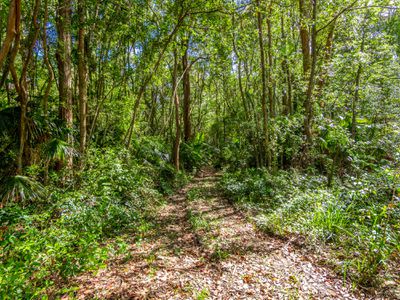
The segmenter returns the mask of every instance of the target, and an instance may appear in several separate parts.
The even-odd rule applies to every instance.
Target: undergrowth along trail
[[[168,199],[167,204],[160,209],[156,228],[139,243],[132,243],[124,256],[109,262],[107,268],[100,270],[97,274],[87,273],[74,279],[72,284],[80,287],[74,297],[81,299],[268,299],[367,299],[365,295],[355,292],[328,268],[320,266],[309,259],[290,242],[268,236],[261,232],[236,208],[223,197],[217,185],[220,175],[212,171],[202,171],[190,184]]]

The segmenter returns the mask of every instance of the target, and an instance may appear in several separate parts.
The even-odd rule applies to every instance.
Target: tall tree
[[[184,135],[184,139],[186,143],[191,139],[192,135],[191,112],[191,95],[190,76],[190,72],[188,68],[189,65],[188,58],[190,39],[190,35],[185,38],[184,47],[184,53],[182,57],[182,69],[188,71],[184,71],[183,76],[183,113]]]
[[[84,0],[78,0],[79,29],[78,32],[78,69],[79,91],[79,109],[80,131],[80,150],[81,154],[85,154],[87,139],[87,93],[88,75],[86,58],[85,43],[85,17],[86,9]]]
[[[352,103],[352,114],[351,131],[351,135],[353,139],[356,139],[357,129],[357,106],[359,101],[360,95],[359,97],[361,79],[363,68],[362,62],[360,61],[358,66],[357,69],[355,81],[354,91],[354,95]],[[366,29],[362,27],[362,37],[360,51],[361,55],[364,51],[365,47],[365,41]]]
[[[263,136],[264,148],[266,155],[267,166],[270,166],[271,162],[269,147],[268,143],[269,139],[268,118],[267,105],[266,103],[267,93],[266,70],[265,57],[264,40],[262,16],[261,12],[262,8],[259,0],[256,1],[257,17],[258,37],[260,56],[260,65],[262,86],[261,95],[261,99],[263,122]]]
[[[305,102],[304,105],[305,110],[304,125],[304,130],[308,143],[312,145],[312,138],[311,125],[313,113],[313,96],[315,81],[316,74],[317,54],[317,30],[316,26],[317,14],[317,0],[312,0],[312,16],[311,23],[312,21],[311,28],[311,43],[310,47],[311,51],[311,70],[309,76]]]
[[[67,130],[67,141],[71,146],[73,143],[73,137],[72,133],[73,127],[73,115],[72,70],[71,52],[72,48],[71,31],[71,24],[72,4],[72,0],[59,0],[57,10],[57,31],[58,37],[56,58],[57,58],[59,81],[58,79],[59,93],[59,111],[60,117],[65,123]],[[68,169],[73,167],[73,159],[71,155],[68,155],[67,162]]]
[[[174,55],[173,53],[174,60],[172,76],[172,99],[174,104],[175,112],[175,137],[173,145],[173,154],[172,156],[174,165],[176,170],[179,171],[180,167],[180,150],[181,132],[180,111],[180,107],[178,91],[178,87],[179,83],[178,78],[178,57],[176,49],[174,49]]]

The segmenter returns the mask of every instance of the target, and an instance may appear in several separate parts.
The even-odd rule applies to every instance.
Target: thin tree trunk
[[[321,73],[318,80],[316,90],[317,99],[321,98],[326,81],[326,79],[328,72],[329,65],[331,58],[333,47],[333,41],[336,22],[333,22],[330,27],[330,28],[327,39],[325,44],[324,53],[322,64],[322,68]],[[321,103],[322,99],[319,104],[323,107],[322,101]]]
[[[57,57],[59,76],[59,89],[60,111],[60,118],[65,121],[66,126],[68,130],[67,141],[69,145],[73,144],[72,130],[73,124],[73,113],[72,84],[72,80],[71,41],[71,22],[72,4],[71,0],[59,0],[58,4],[57,27],[58,38]],[[72,169],[73,165],[73,159],[70,154],[67,158],[67,165],[68,169]]]
[[[55,78],[54,72],[49,60],[48,51],[47,36],[47,32],[48,10],[48,0],[45,0],[45,9],[43,23],[43,35],[42,39],[43,51],[44,57],[43,58],[48,71],[48,76],[49,76],[45,91],[43,98],[43,114],[46,121],[48,118],[48,101],[52,84]]]
[[[268,56],[268,62],[267,83],[268,88],[269,108],[269,112],[272,119],[275,115],[275,105],[273,87],[273,80],[272,76],[273,66],[272,45],[272,34],[271,30],[272,30],[271,26],[272,10],[272,6],[273,2],[271,1],[270,1],[268,9],[267,23],[268,51],[267,50]]]
[[[157,90],[155,86],[153,86],[151,92],[151,99],[150,106],[149,121],[150,135],[154,135],[156,132],[156,126],[158,122],[155,121],[157,121],[156,119],[157,101]]]
[[[269,137],[268,130],[268,115],[266,101],[266,96],[267,98],[266,92],[267,88],[266,79],[266,73],[265,60],[264,45],[263,38],[262,21],[260,1],[257,0],[257,18],[258,32],[260,56],[260,63],[262,82],[262,87],[261,102],[262,106],[263,124],[263,140],[264,144],[263,147],[266,152],[267,164],[269,167],[271,162],[269,153],[268,144]]]
[[[313,94],[315,83],[316,64],[317,58],[316,40],[317,38],[316,24],[317,8],[317,0],[313,0],[312,24],[311,45],[311,69],[306,96],[306,100],[304,104],[305,112],[304,125],[304,129],[308,144],[311,145],[312,143],[312,136],[311,127],[313,111],[312,107],[313,105],[312,100],[313,102]]]
[[[235,36],[233,36],[233,49],[237,59],[238,71],[238,81],[240,94],[244,110],[245,114],[247,120],[250,119],[248,110],[247,103],[243,87],[242,76],[241,58],[240,58],[238,50],[236,45]],[[234,14],[232,17],[232,22],[234,23],[235,21]]]
[[[191,113],[191,92],[190,77],[190,73],[188,69],[187,72],[184,72],[183,79],[182,83],[183,83],[183,115],[184,135],[184,139],[186,143],[191,140],[192,136]],[[185,70],[188,68],[188,60],[189,42],[190,36],[189,36],[185,46],[185,50],[184,54],[182,58],[182,69]]]
[[[95,127],[96,127],[97,121],[98,118],[102,107],[105,101],[108,97],[113,92],[115,88],[121,84],[119,81],[118,83],[114,83],[110,90],[108,91],[106,95],[102,95],[101,99],[99,99],[98,103],[97,103],[93,120],[91,123],[90,129],[88,135],[87,141],[91,141],[93,136]],[[122,82],[125,82],[123,79]]]
[[[287,54],[285,53],[282,63],[282,69],[284,80],[284,84],[286,85],[283,89],[283,97],[282,95],[283,101],[283,112],[285,115],[290,114],[292,114],[293,110],[292,99],[292,86],[291,77],[288,60],[287,58]],[[281,19],[281,36],[282,40],[286,43],[286,38],[285,27],[284,18],[282,14]]]
[[[181,129],[180,120],[180,109],[179,98],[177,90],[178,86],[178,77],[177,79],[178,73],[178,62],[176,50],[174,52],[174,58],[173,77],[172,75],[173,83],[173,91],[172,98],[174,103],[175,111],[175,137],[173,149],[173,162],[176,170],[179,171],[180,167],[180,156],[179,158],[180,142]]]
[[[78,36],[78,69],[79,91],[79,102],[80,136],[80,152],[82,155],[85,153],[87,140],[87,88],[88,76],[86,59],[85,46],[85,10],[84,0],[79,0],[78,3],[79,25]]]
[[[352,104],[352,118],[351,135],[354,140],[356,139],[357,129],[357,120],[356,122],[357,114],[357,105],[359,101],[359,94],[361,78],[363,67],[362,69],[362,64],[360,61],[357,71],[356,76],[355,89],[354,96]],[[365,44],[365,29],[362,36],[361,48],[360,50],[361,54],[364,50]]]
[[[29,98],[28,97],[28,89],[27,78],[28,68],[31,62],[33,55],[33,49],[39,34],[39,28],[38,17],[40,5],[40,0],[35,0],[34,9],[32,17],[32,25],[33,29],[29,32],[27,43],[28,47],[25,56],[19,80],[18,80],[14,64],[15,57],[19,49],[20,37],[20,28],[19,28],[21,13],[20,3],[17,3],[16,12],[17,10],[16,21],[18,25],[15,37],[14,45],[11,56],[10,69],[19,98],[21,111],[19,129],[19,150],[17,158],[17,174],[22,174],[23,164],[24,166],[23,157],[26,150],[27,130],[26,126],[27,110]]]

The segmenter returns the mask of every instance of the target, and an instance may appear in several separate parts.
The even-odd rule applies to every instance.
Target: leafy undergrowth
[[[400,264],[400,220],[399,185],[395,173],[387,169],[373,175],[366,173],[356,178],[342,178],[343,182],[330,188],[326,184],[326,178],[322,176],[301,174],[294,171],[281,171],[272,175],[267,171],[249,169],[231,173],[226,173],[221,182],[222,187],[227,195],[233,200],[242,205],[257,211],[255,220],[259,227],[268,232],[282,236],[295,235],[306,236],[308,242],[312,245],[318,245],[322,243],[331,249],[330,256],[335,259],[337,268],[345,277],[349,276],[355,282],[363,286],[372,286],[385,281],[399,284],[399,279],[396,274]]]
[[[168,162],[168,157],[160,149],[155,140],[142,141],[141,146],[129,151],[121,149],[92,150],[86,162],[85,170],[76,175],[73,181],[64,180],[61,188],[59,182],[63,180],[55,174],[50,174],[52,183],[44,188],[35,187],[44,196],[33,199],[25,197],[23,183],[18,188],[18,202],[6,201],[0,212],[0,299],[30,299],[65,291],[57,291],[56,287],[69,277],[87,270],[95,270],[104,265],[108,258],[119,254],[126,249],[124,236],[129,235],[130,238],[139,239],[153,226],[152,217],[156,209],[163,201],[162,194],[169,193],[186,182],[186,176],[182,173],[177,174]]]

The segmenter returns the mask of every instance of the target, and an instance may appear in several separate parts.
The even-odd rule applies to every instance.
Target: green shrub
[[[204,138],[204,134],[197,134],[192,140],[186,143],[182,143],[180,150],[180,158],[183,164],[185,170],[191,172],[199,170],[201,167],[211,163],[213,155],[215,154],[215,149],[205,142]]]
[[[60,284],[67,278],[87,270],[95,270],[104,264],[109,256],[119,252],[120,243],[115,242],[118,236],[128,232],[132,236],[141,237],[144,231],[148,230],[153,226],[149,222],[151,213],[162,201],[158,183],[173,174],[173,179],[169,179],[172,185],[176,184],[175,179],[180,177],[168,163],[160,158],[148,163],[143,159],[147,154],[143,152],[139,158],[136,151],[131,152],[124,149],[95,149],[90,149],[84,170],[76,174],[77,180],[62,188],[50,184],[46,189],[47,193],[42,192],[43,188],[37,188],[33,180],[22,180],[24,189],[20,188],[20,184],[13,184],[15,192],[6,194],[5,206],[0,212],[0,247],[2,255],[0,257],[0,299],[24,299],[39,298],[44,294],[49,293],[51,287]],[[21,190],[30,201],[16,202],[11,199],[21,199]],[[40,190],[41,202],[31,195],[38,195]],[[53,182],[59,182],[57,177]]]
[[[327,187],[325,178],[321,176],[301,174],[294,171],[288,172],[280,172],[272,174],[265,170],[253,170],[246,169],[233,173],[226,173],[221,182],[222,187],[227,195],[232,199],[257,211],[255,222],[266,231],[279,235],[292,234],[301,234],[308,237],[311,242],[324,242],[336,249],[340,249],[339,256],[343,260],[342,271],[359,283],[371,285],[379,279],[379,273],[387,266],[387,262],[400,254],[400,236],[399,232],[400,216],[400,206],[396,196],[398,192],[398,178],[395,171],[387,169],[377,173],[365,173],[357,178],[351,177],[343,177],[344,184],[335,186],[331,188]]]

